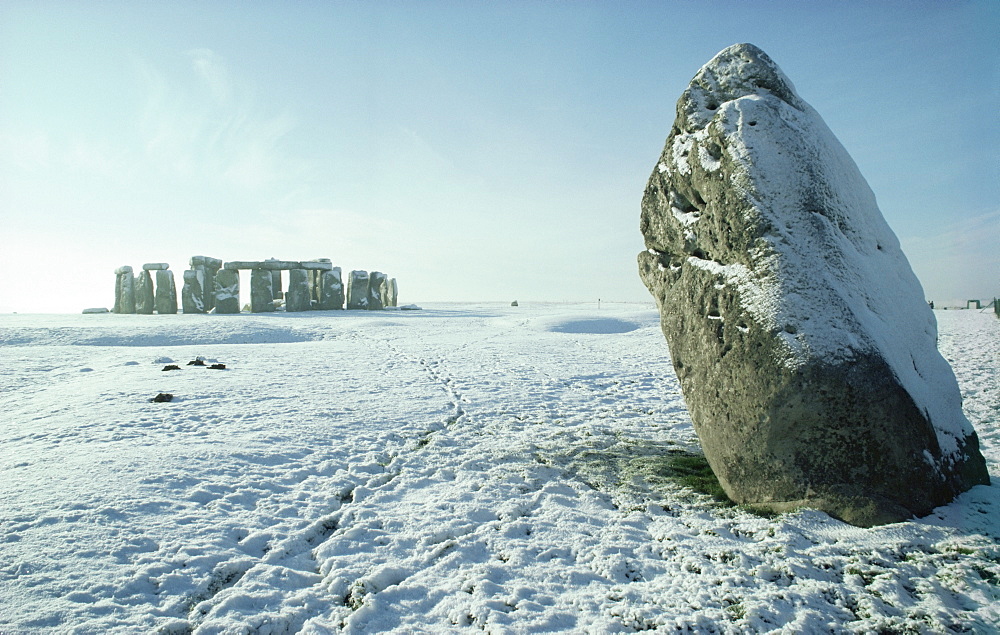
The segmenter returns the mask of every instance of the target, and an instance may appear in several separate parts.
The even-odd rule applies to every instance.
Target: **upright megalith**
[[[135,277],[135,313],[140,314],[149,315],[153,313],[155,308],[154,285],[148,269],[142,269]]]
[[[306,311],[311,308],[311,304],[309,278],[309,274],[308,270],[301,268],[289,270],[289,281],[288,288],[285,294],[285,308],[286,312],[293,312]]]
[[[383,272],[374,271],[369,274],[368,299],[367,310],[379,310],[383,309],[385,305],[384,301],[385,287],[387,277]]]
[[[115,269],[116,278],[115,301],[113,312],[117,313],[132,314],[136,312],[135,293],[135,281],[132,267],[126,265]]]
[[[275,309],[273,293],[273,281],[272,272],[264,269],[253,269],[251,272],[251,310],[253,313],[268,312],[273,312]]]
[[[176,314],[178,306],[177,299],[176,285],[173,272],[165,267],[156,270],[156,279],[155,306],[157,314]]]
[[[346,302],[348,310],[363,310],[368,308],[369,290],[369,275],[367,271],[359,270],[350,271],[347,288]]]
[[[235,269],[217,269],[214,274],[214,310],[216,314],[235,314],[240,312],[239,298],[240,294],[239,271]]]
[[[388,280],[389,296],[389,304],[386,306],[398,307],[398,289],[397,282],[396,278],[392,278]]]
[[[322,272],[321,281],[321,294],[318,308],[321,310],[340,310],[344,308],[344,286],[342,280],[342,272],[340,267],[333,267],[332,269]]]
[[[918,282],[857,167],[815,111],[797,95],[791,83],[767,55],[752,45],[740,44],[724,50],[698,72],[677,103],[677,116],[643,196],[641,226],[647,250],[638,256],[641,277],[656,300],[675,369],[699,437],[713,471],[733,501],[778,511],[800,506],[816,507],[854,524],[867,526],[924,515],[968,488],[990,481],[975,433],[963,413],[954,373],[936,349],[936,324]]]
[[[204,312],[211,311],[215,306],[215,299],[216,295],[215,284],[215,279],[217,272],[223,267],[223,260],[204,256],[192,256],[189,261],[189,265],[192,270],[200,271],[202,275],[203,300]]]
[[[204,286],[204,270],[198,270],[190,269],[183,272],[183,283],[181,295],[182,299],[182,309],[185,314],[205,313],[203,288]]]

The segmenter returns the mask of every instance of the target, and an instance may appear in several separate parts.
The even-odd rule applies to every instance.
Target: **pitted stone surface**
[[[662,326],[694,425],[713,470],[733,501],[779,511],[803,505],[822,509],[848,522],[867,526],[925,514],[972,486],[989,480],[975,433],[962,412],[960,392],[950,367],[936,350],[936,325],[920,286],[858,168],[815,111],[804,102],[775,63],[757,47],[744,44],[727,48],[700,70],[678,101],[676,119],[643,196],[641,226],[647,250],[639,255],[640,276],[658,303]]]

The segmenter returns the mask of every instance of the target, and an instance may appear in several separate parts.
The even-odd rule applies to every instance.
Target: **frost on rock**
[[[184,314],[204,313],[204,270],[185,270],[183,273],[183,284],[181,293],[182,303],[182,310]]]
[[[356,310],[363,310],[368,308],[370,279],[367,271],[357,270],[350,272],[346,295],[347,309]]]
[[[954,373],[936,349],[936,323],[918,282],[856,165],[816,112],[798,96],[790,81],[763,51],[747,43],[726,48],[698,72],[678,101],[676,119],[643,196],[641,226],[647,249],[639,255],[640,274],[661,309],[661,324],[698,433],[714,471],[733,500],[779,510],[799,505],[815,506],[856,524],[869,525],[922,515],[988,477],[976,436],[964,414]]]
[[[239,298],[240,296],[239,273],[237,270],[229,269],[220,269],[215,273],[214,280],[214,309],[216,313],[223,314],[235,314],[240,312]]]

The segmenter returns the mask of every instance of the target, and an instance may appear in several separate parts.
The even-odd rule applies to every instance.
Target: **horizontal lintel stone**
[[[262,269],[264,263],[260,261],[229,261],[224,264],[223,268],[229,270],[254,269]]]
[[[311,270],[320,270],[327,271],[332,270],[333,266],[329,260],[324,261],[308,261],[300,263],[302,269]]]
[[[146,271],[165,270],[169,269],[169,263],[146,263],[142,265],[142,269]]]
[[[287,261],[271,259],[262,262],[262,268],[268,270],[289,270],[302,268],[302,263],[297,261]]]

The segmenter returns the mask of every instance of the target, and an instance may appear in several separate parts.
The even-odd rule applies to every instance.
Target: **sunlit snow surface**
[[[424,310],[221,316],[0,315],[0,633],[161,633],[512,632],[628,632],[639,629],[700,632],[865,632],[887,630],[994,632],[1000,623],[1000,485],[977,487],[926,519],[872,529],[857,529],[810,510],[768,519],[714,502],[657,476],[649,467],[664,448],[698,450],[654,310],[641,305],[521,305],[426,305]],[[986,311],[938,311],[941,350],[954,368],[996,484],[1000,473],[1000,321]],[[224,371],[186,365],[198,355],[227,364]],[[160,391],[175,394],[173,403],[149,402]],[[162,372],[169,359],[182,370]]]

